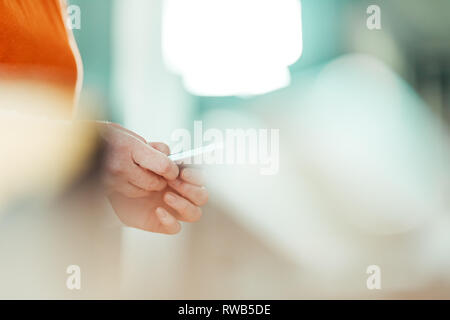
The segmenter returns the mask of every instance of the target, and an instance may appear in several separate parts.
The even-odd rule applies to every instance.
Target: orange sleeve
[[[63,18],[61,5],[59,0],[0,0],[0,76],[1,80],[10,79],[22,79],[36,81],[42,81],[72,91],[74,95],[77,81],[77,63],[69,41],[68,33]]]

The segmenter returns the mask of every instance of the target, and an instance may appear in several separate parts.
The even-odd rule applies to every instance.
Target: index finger
[[[144,143],[137,140],[137,143],[133,146],[132,151],[132,157],[135,162],[140,166],[153,172],[169,180],[173,180],[177,178],[179,173],[179,169],[177,165],[167,157],[167,155]]]

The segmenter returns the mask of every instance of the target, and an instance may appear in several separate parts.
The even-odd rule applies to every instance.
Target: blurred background
[[[59,261],[59,266],[81,263],[87,277],[83,290],[70,292],[56,285],[52,287],[44,280],[32,280],[35,290],[26,294],[21,289],[3,296],[29,297],[166,299],[435,298],[450,298],[450,172],[449,133],[450,111],[450,22],[447,17],[450,7],[449,1],[398,0],[391,2],[372,0],[233,1],[165,0],[69,0],[81,8],[81,28],[73,30],[84,63],[84,84],[79,113],[95,105],[104,110],[103,118],[119,123],[152,141],[171,142],[171,133],[178,128],[193,130],[194,120],[202,120],[204,128],[280,129],[280,166],[277,175],[265,176],[244,166],[224,166],[205,168],[211,199],[200,222],[185,226],[181,234],[171,237],[121,227],[111,210],[93,206],[89,209],[109,212],[89,222],[77,222],[71,231],[78,242],[70,241],[61,232],[47,233],[45,242],[37,226],[44,222],[26,222],[28,228],[21,228],[27,238],[31,229],[45,250],[31,259],[37,266],[41,260]],[[368,265],[377,265],[381,268],[382,290],[367,290]],[[367,7],[377,4],[381,10],[381,30],[369,30]],[[47,244],[63,237],[65,249],[48,249]],[[60,223],[72,221],[66,211]],[[10,259],[10,268],[14,270],[18,260]],[[58,250],[66,252],[56,260]],[[58,276],[65,279],[64,267]]]

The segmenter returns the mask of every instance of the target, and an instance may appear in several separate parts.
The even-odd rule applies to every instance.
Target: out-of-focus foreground
[[[79,113],[92,116],[94,107],[103,109],[110,120],[115,121],[151,140],[172,142],[172,132],[183,127],[192,132],[195,120],[202,121],[202,126],[224,132],[228,129],[279,129],[279,162],[275,174],[263,175],[254,166],[234,165],[203,166],[211,198],[199,223],[184,226],[180,235],[172,237],[123,228],[86,173],[98,147],[94,130],[85,124],[54,124],[48,116],[30,124],[28,114],[22,107],[44,101],[24,84],[0,84],[0,100],[10,102],[1,112],[0,140],[4,154],[0,163],[0,298],[61,298],[210,299],[391,298],[450,298],[450,40],[449,1],[401,1],[301,0],[302,57],[295,62],[300,47],[291,41],[300,35],[290,29],[298,17],[294,13],[278,26],[285,1],[213,1],[221,10],[200,0],[72,0],[82,10],[81,28],[74,31],[83,59],[85,79]],[[381,9],[381,30],[368,30],[366,9],[376,3]],[[373,264],[381,268],[381,290],[368,290],[366,269]],[[81,267],[81,290],[69,290],[66,286],[68,265]],[[231,41],[228,32],[259,35],[254,39]],[[54,104],[65,103],[58,95],[40,88],[36,94],[49,94]],[[273,51],[266,55],[264,50],[273,46],[269,42],[282,38]],[[28,88],[29,95],[14,94],[17,88]],[[280,65],[268,60],[280,54]],[[181,9],[191,19],[179,19]],[[52,106],[42,103],[47,115]],[[229,55],[219,54],[215,47],[225,50]],[[218,12],[230,15],[225,19]]]

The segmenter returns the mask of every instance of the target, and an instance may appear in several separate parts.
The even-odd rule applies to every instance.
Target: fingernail
[[[156,212],[160,218],[166,218],[167,216],[167,214],[165,210],[159,207],[156,210]]]
[[[166,196],[167,201],[171,203],[175,203],[177,199],[176,199],[175,195],[174,195],[171,193],[167,193]]]

